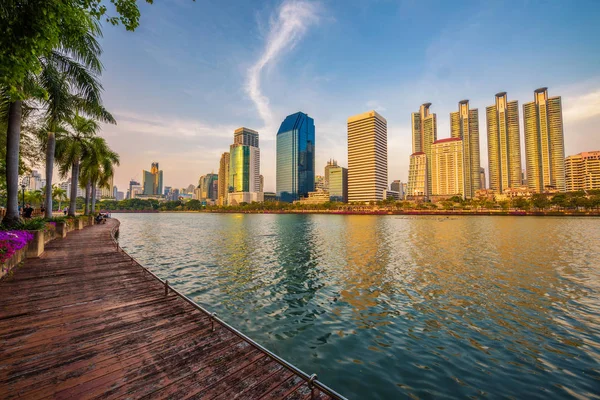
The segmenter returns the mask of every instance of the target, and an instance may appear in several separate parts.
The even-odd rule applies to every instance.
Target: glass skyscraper
[[[277,195],[280,201],[291,202],[300,198],[308,196],[308,192],[313,191],[315,186],[315,131],[314,120],[302,112],[298,112],[287,117],[283,121],[277,134],[276,151],[276,187]]]

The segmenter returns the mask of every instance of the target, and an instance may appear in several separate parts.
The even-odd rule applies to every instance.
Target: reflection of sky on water
[[[588,398],[597,390],[600,355],[600,231],[597,219],[577,218],[468,217],[459,218],[374,216],[161,214],[157,215],[122,215],[121,243],[147,266],[260,342],[310,373],[317,372],[321,379],[352,398],[386,398],[402,395],[429,397],[444,394],[459,397],[498,393],[516,397],[563,397],[575,394]]]

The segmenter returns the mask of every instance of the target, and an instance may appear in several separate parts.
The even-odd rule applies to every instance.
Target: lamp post
[[[23,177],[21,181],[22,195],[22,203],[21,212],[23,213],[25,206],[25,188],[28,186],[29,182],[29,177],[25,177],[27,176]]]

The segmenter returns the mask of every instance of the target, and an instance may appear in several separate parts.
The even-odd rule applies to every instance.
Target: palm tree
[[[62,201],[66,201],[67,199],[66,191],[58,186],[54,185],[53,187],[52,185],[52,195],[53,199],[55,199],[59,202],[58,209],[59,210],[61,209]]]
[[[64,30],[64,34],[60,38],[59,48],[41,57],[42,73],[38,75],[31,73],[27,74],[21,85],[17,88],[20,95],[17,97],[7,94],[11,91],[7,88],[2,88],[4,107],[7,111],[4,117],[7,123],[6,169],[7,189],[7,212],[3,222],[7,225],[14,224],[19,220],[18,207],[18,188],[19,146],[22,123],[24,119],[23,110],[32,99],[43,100],[48,98],[47,113],[49,117],[47,122],[48,142],[46,147],[47,155],[47,188],[46,192],[47,212],[51,214],[51,187],[53,163],[54,136],[57,123],[65,118],[64,113],[56,110],[73,109],[64,105],[71,88],[82,100],[99,106],[101,87],[95,77],[103,70],[99,58],[101,50],[95,38],[101,35],[99,22],[90,15],[84,15],[79,26]]]
[[[39,205],[43,204],[43,200],[44,200],[42,191],[40,190],[32,190],[25,192],[25,202],[32,205]]]
[[[69,121],[70,129],[67,133],[56,137],[56,156],[59,166],[59,173],[64,179],[71,171],[71,189],[69,211],[69,216],[75,216],[77,190],[80,173],[80,163],[82,159],[85,159],[90,148],[88,142],[95,136],[99,129],[97,121],[83,117],[78,113]]]
[[[80,46],[76,52],[71,51],[68,56],[58,51],[52,52],[49,57],[42,60],[42,71],[39,77],[40,86],[48,93],[48,97],[43,103],[45,110],[44,120],[45,124],[40,134],[46,155],[46,218],[52,217],[52,204],[51,187],[55,154],[56,133],[64,130],[65,123],[78,111],[88,115],[104,122],[115,123],[114,118],[102,107],[101,98],[102,87],[97,78],[101,71],[101,64],[99,60],[101,49],[95,38],[101,33],[96,23],[92,24],[91,28],[85,38],[85,46]]]
[[[95,214],[96,192],[98,187],[102,188],[107,186],[111,177],[114,175],[113,165],[119,165],[119,158],[118,154],[111,150],[104,139],[100,137],[92,137],[87,143],[88,146],[85,159],[82,159],[81,168],[81,176],[87,180],[87,184],[91,187],[91,212]]]

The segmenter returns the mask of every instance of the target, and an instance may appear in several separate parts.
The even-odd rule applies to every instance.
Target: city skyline
[[[261,133],[261,156],[266,191],[275,191],[275,140],[278,122],[299,108],[315,119],[321,136],[315,162],[320,166],[333,157],[346,166],[346,117],[373,108],[388,119],[389,179],[407,180],[411,129],[407,116],[425,102],[433,102],[438,118],[438,136],[447,137],[450,130],[447,116],[462,97],[482,114],[494,93],[505,91],[521,104],[531,100],[531,91],[544,85],[563,98],[566,155],[600,148],[600,138],[595,128],[600,122],[600,74],[592,67],[600,62],[595,41],[599,28],[590,22],[598,16],[599,6],[591,1],[583,20],[574,27],[565,23],[577,13],[565,3],[540,7],[533,4],[461,4],[452,8],[439,2],[424,27],[412,17],[419,7],[407,3],[382,3],[366,8],[353,1],[342,4],[286,1],[257,4],[201,5],[188,2],[142,6],[141,35],[107,29],[102,43],[104,50],[106,105],[116,116],[119,125],[105,127],[102,134],[122,157],[121,166],[116,169],[115,186],[125,187],[130,178],[142,180],[140,166],[158,158],[171,186],[183,187],[218,167],[220,155],[230,143],[230,132],[240,125],[251,126]],[[480,115],[481,165],[488,169],[485,116]],[[358,56],[376,43],[369,59]],[[550,30],[561,39],[558,43],[545,34]],[[526,35],[535,48],[529,47],[519,39]],[[468,15],[459,24],[452,15]],[[468,36],[470,40],[457,41],[456,36]],[[370,35],[361,27],[372,26]],[[368,23],[383,18],[376,26]],[[507,30],[498,29],[498,25],[511,27]],[[540,59],[547,65],[538,69]],[[410,51],[410,61],[404,56]]]

